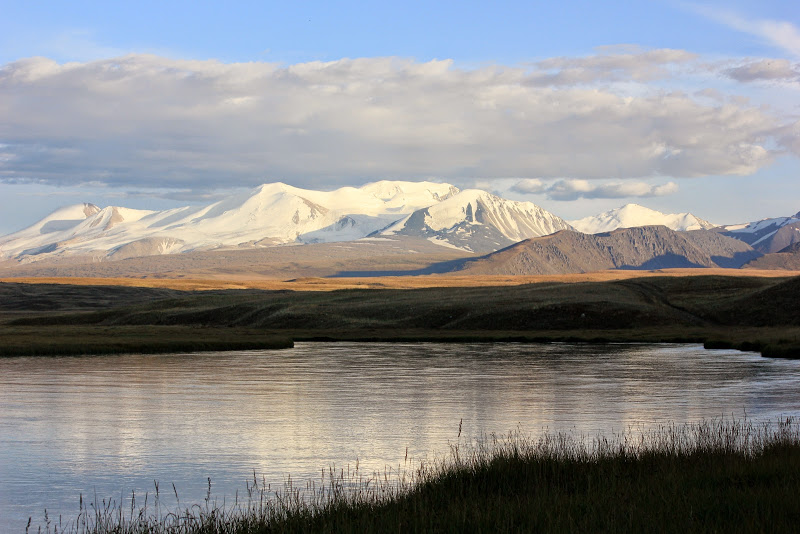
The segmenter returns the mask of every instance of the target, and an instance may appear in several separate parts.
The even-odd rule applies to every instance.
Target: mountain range
[[[564,220],[531,203],[507,200],[483,191],[473,190],[461,191],[453,185],[428,182],[400,182],[380,181],[357,188],[347,187],[328,192],[301,189],[280,183],[268,184],[206,206],[193,206],[161,211],[138,210],[121,207],[100,208],[91,204],[81,204],[62,208],[30,227],[0,239],[0,258],[33,261],[67,255],[87,255],[97,259],[122,259],[130,257],[219,249],[350,241],[370,236],[378,238],[400,235],[424,238],[436,243],[470,252],[489,252],[521,240],[572,227]]]
[[[281,183],[266,184],[205,206],[191,206],[161,211],[136,210],[119,206],[100,207],[87,203],[60,208],[32,226],[0,238],[0,257],[7,265],[55,260],[106,261],[180,253],[256,249],[281,245],[328,243],[368,240],[407,244],[422,240],[473,256],[455,268],[468,272],[538,274],[626,268],[664,268],[670,266],[739,267],[761,256],[784,251],[781,258],[762,260],[763,265],[794,265],[800,241],[800,214],[741,224],[717,226],[690,213],[665,214],[632,203],[598,215],[568,222],[532,203],[509,200],[479,189],[461,190],[447,183],[379,181],[356,188],[347,186],[330,192],[301,189]],[[490,256],[475,259],[476,253]]]

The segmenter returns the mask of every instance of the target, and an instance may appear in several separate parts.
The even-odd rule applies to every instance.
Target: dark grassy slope
[[[194,328],[187,336],[199,341],[221,335],[219,329],[231,328],[294,339],[501,339],[659,341],[711,341],[728,347],[749,343],[748,348],[760,349],[769,346],[796,347],[800,331],[800,279],[708,276],[637,278],[611,282],[559,283],[554,282],[505,287],[434,288],[411,290],[346,290],[323,292],[236,290],[195,292],[103,287],[0,284],[0,311],[3,317],[0,333],[9,347],[15,336],[26,335],[35,346],[35,334],[50,331],[66,337],[79,326],[89,333],[92,328],[104,328],[106,332],[137,326],[140,330]],[[71,303],[67,309],[42,310],[42,304],[58,300]]]
[[[14,324],[187,325],[224,327],[231,326],[282,329],[332,329],[391,328],[445,330],[549,330],[618,329],[677,326],[750,325],[757,326],[800,325],[800,316],[791,313],[794,299],[800,296],[800,279],[779,279],[709,276],[629,279],[618,281],[563,284],[554,282],[501,287],[430,288],[410,290],[343,290],[328,292],[237,290],[193,292],[136,289],[134,303],[127,299],[126,291],[121,291],[118,299],[111,298],[118,288],[66,286],[25,286],[34,316],[17,320]],[[51,291],[85,311],[78,313],[42,312],[38,302],[51,299]],[[0,284],[0,298],[4,303],[10,290],[18,290],[17,284]],[[24,311],[25,304],[16,302],[17,311]],[[781,310],[772,310],[773,305],[783,305]]]
[[[79,288],[67,285],[49,284],[40,288],[33,284],[11,283],[0,283],[0,313],[6,314],[16,312],[48,312],[74,310],[108,309],[123,304],[145,303],[173,296],[180,296],[181,292],[165,289],[160,289],[114,286],[87,286]]]

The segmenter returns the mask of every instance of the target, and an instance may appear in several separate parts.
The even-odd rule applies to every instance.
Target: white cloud
[[[521,180],[512,186],[510,190],[525,194],[539,194],[547,191],[547,185],[542,180],[534,178],[526,179]]]
[[[185,189],[244,186],[280,179],[307,186],[322,187],[381,178],[495,179],[501,177],[643,178],[657,176],[680,177],[753,173],[771,161],[774,148],[795,150],[797,132],[765,109],[727,99],[721,102],[656,88],[627,94],[598,85],[550,86],[530,82],[539,70],[495,66],[470,70],[455,68],[451,61],[418,62],[393,58],[349,59],[288,65],[174,60],[152,55],[131,55],[99,61],[60,64],[45,58],[25,59],[0,67],[0,181],[36,180],[65,185],[94,181],[115,185]],[[680,51],[663,50],[544,62],[547,76],[563,69],[589,69],[591,75],[575,80],[608,79],[623,71],[647,78],[647,66],[686,61],[692,56]]]
[[[696,55],[686,51],[670,49],[642,50],[634,46],[626,47],[601,47],[602,54],[586,57],[559,57],[546,59],[535,63],[537,71],[532,74],[526,82],[533,85],[554,86],[584,84],[600,81],[647,81],[670,76],[670,66],[688,63],[696,59]]]
[[[563,179],[550,183],[546,183],[539,179],[526,179],[518,182],[511,188],[514,192],[533,194],[546,194],[547,198],[552,200],[567,201],[577,200],[581,198],[592,199],[639,198],[670,195],[677,192],[679,188],[673,181],[659,185],[652,185],[641,181],[609,182],[600,182],[577,179]]]
[[[793,82],[800,81],[800,68],[789,61],[785,59],[761,59],[747,62],[738,66],[726,69],[723,72],[729,77],[737,81],[743,82],[760,81],[786,81]]]
[[[795,154],[800,154],[800,120],[792,124],[786,126],[779,132],[779,139],[782,146],[786,147],[786,149]]]
[[[800,28],[789,22],[764,19],[748,18],[732,10],[701,5],[692,5],[691,8],[696,12],[708,18],[716,21],[733,29],[758,37],[763,41],[792,55],[800,58]]]

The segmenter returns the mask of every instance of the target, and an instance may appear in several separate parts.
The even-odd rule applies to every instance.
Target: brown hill
[[[800,270],[800,242],[796,242],[775,253],[767,254],[750,262],[742,267],[748,269],[788,270]]]
[[[745,243],[710,231],[676,232],[664,226],[647,226],[633,228],[619,229],[611,232],[591,235],[570,231],[563,231],[547,236],[526,240],[491,254],[475,259],[469,259],[458,262],[453,269],[471,274],[495,274],[512,275],[578,273],[610,269],[657,269],[699,267],[724,267],[735,268],[760,255]]]

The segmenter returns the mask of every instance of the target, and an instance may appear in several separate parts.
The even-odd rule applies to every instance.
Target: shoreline
[[[179,352],[219,352],[241,350],[279,350],[293,347],[295,342],[418,343],[564,343],[587,344],[657,344],[661,343],[702,344],[706,350],[727,349],[760,353],[764,357],[800,359],[800,348],[794,342],[788,343],[780,341],[798,335],[799,329],[752,329],[737,332],[736,337],[726,336],[724,330],[697,330],[666,335],[652,330],[624,331],[525,331],[509,332],[487,331],[382,331],[339,332],[299,331],[264,331],[249,329],[177,327],[161,326],[80,327],[39,325],[27,327],[0,328],[0,357],[104,355],[133,353],[160,354]]]

